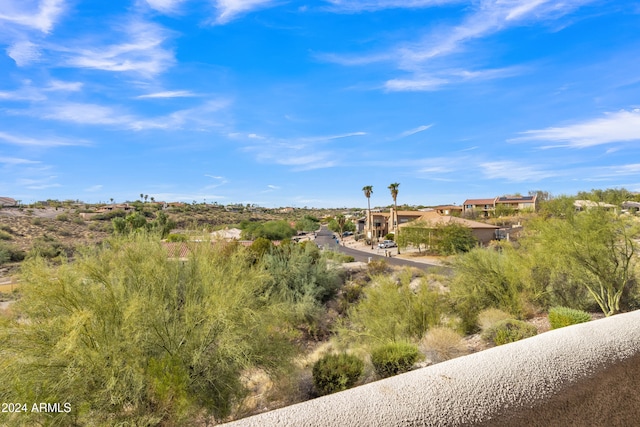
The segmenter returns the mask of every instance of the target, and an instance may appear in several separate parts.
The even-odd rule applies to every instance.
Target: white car
[[[390,240],[385,240],[377,245],[379,246],[377,247],[384,249],[388,248],[397,247],[397,245],[394,241]]]

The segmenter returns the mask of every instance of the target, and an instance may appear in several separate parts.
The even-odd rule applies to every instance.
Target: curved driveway
[[[358,250],[340,245],[334,237],[334,233],[329,230],[325,225],[322,225],[320,229],[316,233],[316,242],[320,247],[333,250],[338,251],[347,255],[353,256],[356,261],[367,262],[370,260],[383,259],[387,261],[389,265],[400,266],[409,266],[427,270],[437,269],[441,271],[448,272],[452,269],[438,265],[421,262],[417,262],[401,258],[393,257],[387,257],[371,252]]]

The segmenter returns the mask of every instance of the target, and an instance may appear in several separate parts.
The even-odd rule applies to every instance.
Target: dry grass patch
[[[452,329],[447,327],[434,327],[429,330],[421,341],[420,346],[421,350],[432,363],[438,363],[465,355],[469,353],[463,341],[463,337],[459,333]]]

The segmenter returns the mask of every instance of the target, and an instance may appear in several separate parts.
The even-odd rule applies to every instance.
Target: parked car
[[[388,248],[397,247],[397,245],[394,241],[390,240],[385,240],[377,245],[379,246],[377,247],[384,249]]]

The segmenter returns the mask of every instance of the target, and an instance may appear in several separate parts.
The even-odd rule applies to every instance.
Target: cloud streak
[[[215,6],[218,12],[215,23],[220,24],[226,24],[240,16],[254,10],[268,7],[276,3],[272,0],[214,0]]]
[[[605,117],[583,121],[572,125],[553,127],[522,132],[520,137],[514,138],[509,141],[546,141],[558,144],[542,147],[547,148],[563,147],[584,148],[617,142],[640,141],[640,109],[634,109],[629,111],[624,110],[613,113],[606,113]]]
[[[198,96],[193,93],[194,92],[182,90],[180,91],[166,91],[158,92],[142,95],[135,97],[137,99],[147,99],[168,98],[176,98],[193,97]]]
[[[39,1],[27,0],[19,1],[6,1],[0,2],[0,21],[4,21],[10,23],[34,29],[46,34],[50,33],[59,17],[64,12],[65,0],[43,0]]]
[[[86,141],[78,140],[70,140],[58,138],[36,138],[14,135],[0,131],[0,143],[4,142],[5,143],[26,147],[50,147],[73,146],[84,146],[89,145]]]
[[[389,79],[382,85],[382,89],[390,92],[413,91],[436,91],[453,84],[493,79],[498,79],[520,74],[524,71],[517,67],[498,69],[453,68],[443,64],[444,58],[464,52],[469,42],[486,37],[513,27],[538,23],[543,23],[560,18],[595,0],[568,0],[560,3],[552,0],[480,0],[468,8],[469,12],[461,19],[457,25],[433,27],[428,34],[416,41],[403,44],[384,52],[374,52],[369,54],[344,56],[333,54],[316,55],[319,59],[347,66],[367,65],[376,62],[393,62],[398,70],[407,72],[406,76]],[[464,2],[453,0],[416,0],[404,2],[397,0],[332,0],[331,3],[339,10],[357,12],[378,10],[388,8],[426,8]]]
[[[66,66],[116,72],[133,72],[149,78],[165,71],[175,63],[174,52],[163,45],[169,38],[169,34],[165,29],[158,25],[140,20],[134,19],[111,34],[109,38],[123,39],[118,43],[70,48],[59,46],[55,48],[67,56],[61,65]]]

